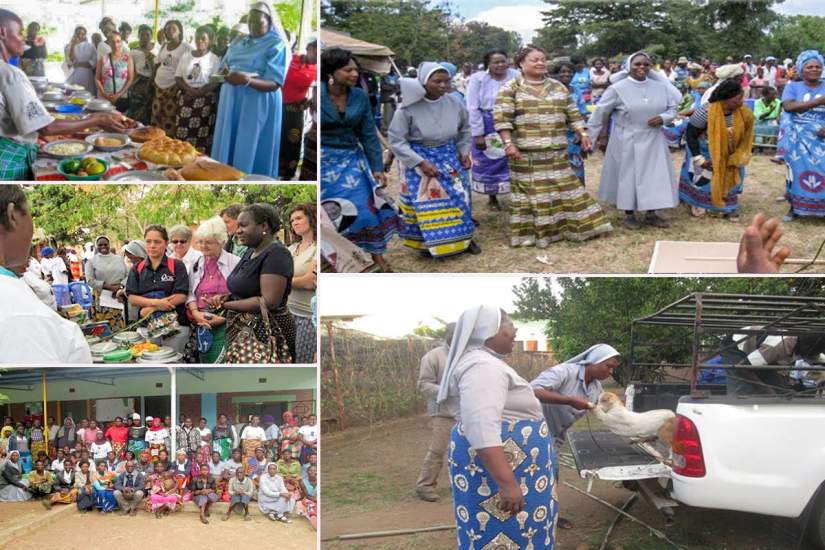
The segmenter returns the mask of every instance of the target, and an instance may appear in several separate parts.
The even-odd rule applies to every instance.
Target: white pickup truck
[[[634,372],[625,393],[627,407],[638,412],[666,407],[678,413],[672,448],[660,442],[637,444],[606,431],[572,431],[567,436],[579,474],[592,485],[594,479],[630,481],[670,522],[674,517],[674,508],[680,505],[754,513],[793,519],[815,547],[825,549],[825,400],[816,382],[766,390],[766,395],[730,395],[728,383],[702,383],[701,370],[713,367],[719,375],[735,379],[743,364],[732,361],[730,333],[741,331],[743,324],[760,326],[764,332],[786,336],[820,333],[825,336],[825,299],[706,294],[693,294],[650,316],[634,321],[632,328],[630,367]],[[725,358],[709,364],[698,357],[721,356]],[[678,327],[687,328],[693,337],[678,337]],[[667,348],[687,345],[690,355]],[[759,368],[779,371],[779,366],[765,365]],[[665,382],[662,378],[682,378],[678,382]],[[651,380],[653,371],[661,381]]]

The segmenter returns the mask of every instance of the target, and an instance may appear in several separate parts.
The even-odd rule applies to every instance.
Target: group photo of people
[[[95,186],[37,185],[27,189],[17,185],[0,185],[0,207],[4,214],[0,221],[1,297],[10,314],[0,318],[0,362],[10,364],[153,363],[310,364],[316,360],[315,290],[317,285],[315,185],[184,186],[145,184]]]
[[[322,232],[332,233],[336,245],[323,253],[329,271],[495,272],[500,271],[637,272],[647,270],[657,241],[714,241],[738,243],[756,215],[782,221],[786,244],[796,257],[813,256],[825,236],[821,196],[825,174],[818,165],[825,137],[822,45],[813,41],[779,60],[766,43],[750,53],[744,46],[725,55],[653,45],[633,51],[611,34],[599,41],[609,53],[599,53],[582,33],[586,47],[561,46],[541,33],[532,43],[488,28],[468,27],[467,32],[486,32],[498,42],[472,51],[456,38],[451,58],[434,46],[414,56],[399,36],[369,43],[374,31],[350,24],[343,7],[331,7],[322,32],[337,36],[343,27],[351,39],[326,44],[321,54]],[[344,263],[337,258],[357,253],[363,261]],[[381,21],[387,10],[376,7],[368,16]],[[374,51],[383,51],[386,62],[379,68]],[[692,272],[688,261],[680,271]],[[435,14],[439,8],[423,2]]]
[[[233,5],[213,14],[193,1],[192,14],[156,9],[127,20],[108,10],[101,18],[78,21],[64,17],[57,21],[44,2],[23,10],[0,10],[0,69],[5,79],[2,114],[0,180],[56,180],[77,178],[79,172],[68,170],[60,160],[90,158],[104,162],[103,169],[82,176],[135,181],[156,181],[165,179],[314,181],[316,159],[314,113],[318,41],[312,33],[312,0],[297,0],[282,4],[262,2]],[[297,9],[301,17],[282,22],[278,6],[290,14]],[[67,3],[84,13],[82,1]],[[178,152],[179,158],[161,153]]]

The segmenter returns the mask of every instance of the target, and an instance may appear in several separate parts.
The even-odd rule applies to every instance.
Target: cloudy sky
[[[535,28],[541,25],[541,10],[546,9],[547,4],[541,0],[452,0],[461,16],[468,20],[477,20],[518,32],[522,35],[522,39],[526,42],[532,39]],[[787,0],[775,8],[779,13],[791,15],[799,14],[825,16],[825,0]]]
[[[411,333],[416,326],[423,324],[434,327],[441,326],[434,318],[439,318],[448,322],[456,320],[462,311],[474,305],[484,303],[498,306],[508,311],[514,311],[512,287],[522,282],[519,276],[478,275],[431,275],[397,274],[391,277],[377,275],[337,276],[325,278],[319,301],[321,316],[356,315],[363,316],[349,326],[358,330],[386,337],[398,337]]]

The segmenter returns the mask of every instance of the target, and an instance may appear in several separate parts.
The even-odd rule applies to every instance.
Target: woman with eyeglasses
[[[217,113],[217,83],[211,83],[210,78],[220,67],[220,58],[209,50],[214,40],[214,33],[211,26],[205,25],[196,29],[195,40],[196,49],[183,54],[178,64],[175,80],[180,91],[179,96],[176,123],[176,138],[190,143],[202,152],[208,152],[211,148]]]

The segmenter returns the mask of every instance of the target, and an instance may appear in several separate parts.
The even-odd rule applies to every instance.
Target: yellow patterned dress
[[[567,88],[556,80],[548,79],[540,86],[527,85],[521,75],[500,88],[494,108],[495,130],[510,130],[513,143],[521,153],[521,160],[510,160],[511,185],[510,246],[535,246],[544,248],[559,240],[583,241],[613,231],[598,203],[590,196],[572,170],[568,161],[566,130],[584,131],[583,118]]]

